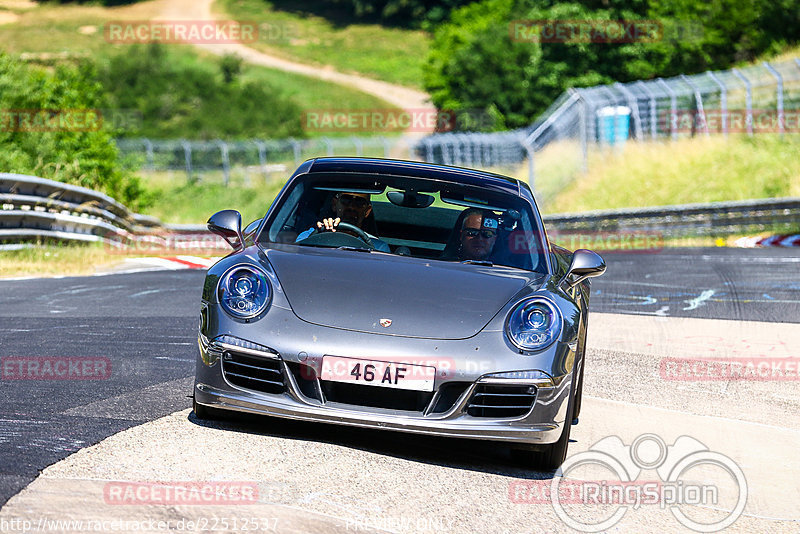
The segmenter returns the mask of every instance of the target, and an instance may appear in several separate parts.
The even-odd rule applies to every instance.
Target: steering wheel
[[[360,228],[352,224],[345,222],[340,222],[336,228],[337,230],[351,232],[359,239],[365,243],[369,248],[374,249],[376,248],[372,240],[366,232]],[[323,234],[323,230],[315,227],[313,231],[306,239],[307,239],[320,234]],[[349,235],[348,233],[343,235]],[[350,237],[354,237],[351,234]]]

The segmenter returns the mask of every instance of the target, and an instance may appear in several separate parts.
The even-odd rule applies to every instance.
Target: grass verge
[[[788,135],[783,138],[776,135],[763,134],[752,137],[741,135],[703,137],[672,142],[630,142],[620,151],[590,153],[588,173],[574,180],[542,207],[546,213],[564,213],[632,207],[643,207],[692,203],[800,196],[800,137]],[[576,152],[573,158],[580,158],[580,153]]]
[[[416,88],[422,88],[422,71],[430,40],[429,35],[422,31],[387,27],[376,24],[352,23],[339,14],[334,2],[306,2],[301,9],[296,2],[256,0],[218,0],[213,7],[221,16],[243,21],[254,21],[260,23],[259,40],[248,45],[263,52],[314,65],[329,65],[342,72],[356,72],[369,77]]]
[[[103,245],[95,243],[84,245],[68,244],[40,245],[11,251],[5,250],[0,252],[0,278],[31,276],[42,277],[63,275],[68,276],[77,276],[93,274],[100,268],[108,267],[121,261],[120,255],[109,252]]]
[[[115,54],[124,54],[130,52],[130,45],[108,43],[104,36],[104,24],[109,21],[130,20],[148,20],[158,15],[161,5],[156,2],[140,2],[132,5],[108,8],[92,5],[76,5],[40,4],[14,13],[18,16],[17,21],[0,25],[0,51],[15,55],[23,54],[32,61],[48,64],[57,61],[64,61],[63,57],[87,57],[102,61]],[[263,82],[294,101],[301,109],[384,109],[393,107],[381,99],[348,87],[295,74],[253,65],[245,65],[241,77],[243,81]],[[170,49],[170,60],[185,63],[199,63],[218,72],[219,57],[200,51],[189,45],[164,45]],[[187,131],[183,137],[194,138],[193,132]],[[310,136],[320,135],[309,131]]]
[[[199,181],[189,182],[183,173],[176,173],[172,175],[163,173],[144,177],[145,186],[153,193],[153,203],[143,213],[159,218],[164,223],[191,224],[204,224],[212,214],[223,209],[236,209],[242,213],[243,225],[264,215],[285,182],[285,177],[276,177],[268,180],[254,177],[247,181],[239,176],[233,176],[230,185],[226,187],[216,176],[206,175]]]

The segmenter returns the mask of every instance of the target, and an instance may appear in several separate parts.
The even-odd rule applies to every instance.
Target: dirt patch
[[[37,7],[37,3],[31,0],[0,0],[0,8],[11,9],[31,9]]]
[[[4,11],[0,11],[0,25],[8,24],[16,22],[19,18],[19,15],[11,12]]]

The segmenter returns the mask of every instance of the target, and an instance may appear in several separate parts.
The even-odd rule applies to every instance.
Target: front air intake
[[[282,363],[280,359],[261,357],[237,352],[233,350],[227,350],[223,353],[222,362],[222,371],[226,380],[233,385],[247,389],[266,393],[277,394],[285,392],[286,388],[282,367]]]
[[[532,386],[511,386],[491,384],[479,384],[475,389],[468,403],[467,412],[470,416],[485,418],[510,418],[523,416],[530,412],[533,407],[536,396],[536,388]]]

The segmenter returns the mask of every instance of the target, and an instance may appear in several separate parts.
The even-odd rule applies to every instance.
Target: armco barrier
[[[46,240],[122,243],[138,236],[156,233],[167,234],[195,233],[205,231],[205,226],[175,225],[164,225],[156,218],[133,213],[126,207],[109,196],[87,188],[27,175],[0,173],[0,241],[7,242]]]
[[[0,173],[0,241],[13,242],[46,239],[81,241],[102,241],[118,243],[143,235],[158,233],[162,234],[202,233],[207,231],[203,225],[162,225],[157,219],[132,213],[123,205],[104,194],[85,188],[31,176]],[[714,235],[720,236],[753,231],[773,230],[779,228],[800,229],[800,198],[782,198],[601,211],[573,214],[556,214],[543,217],[549,227],[561,232],[589,231],[614,232],[652,231],[667,237]]]
[[[678,205],[647,208],[595,211],[576,214],[560,214],[548,215],[544,217],[546,223],[562,232],[575,231],[656,231],[667,237],[707,236],[711,235],[722,236],[745,232],[771,230],[777,227],[800,229],[800,198],[769,199]]]

